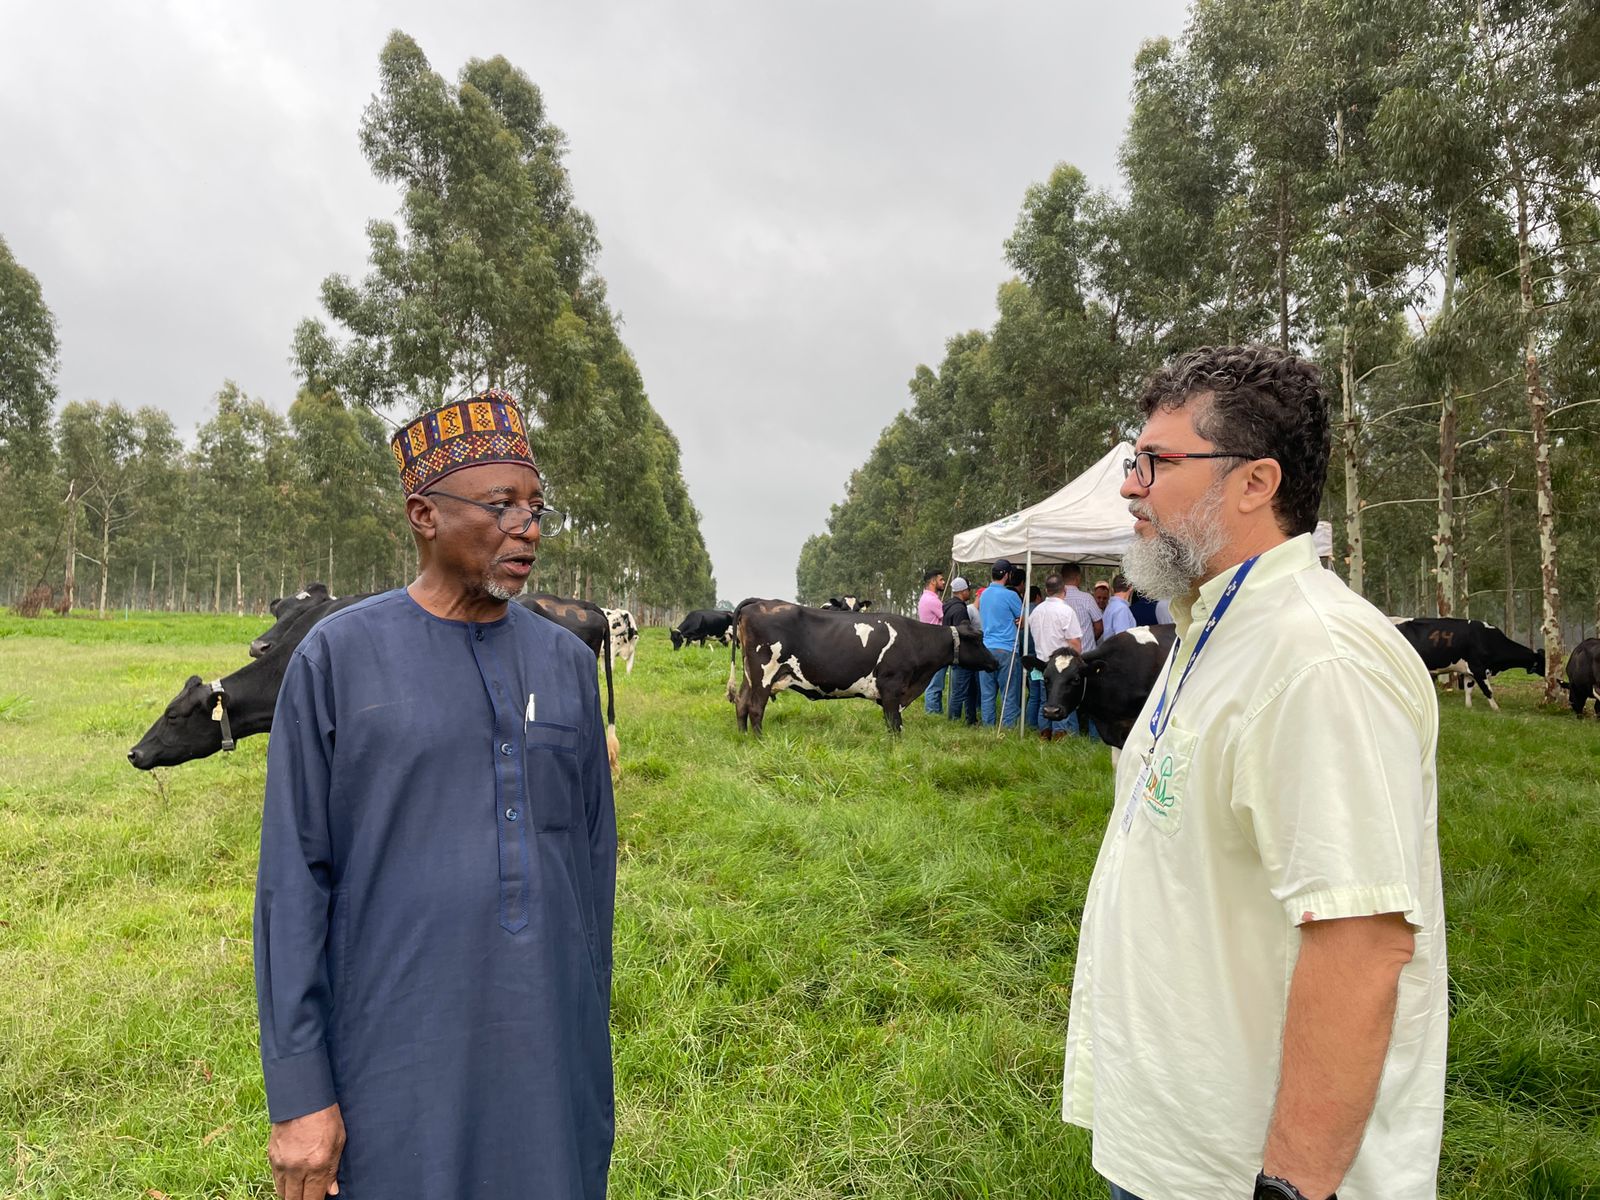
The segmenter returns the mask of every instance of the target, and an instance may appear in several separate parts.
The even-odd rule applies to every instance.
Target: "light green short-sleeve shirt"
[[[1066,1049],[1063,1117],[1092,1129],[1095,1170],[1146,1200],[1233,1200],[1251,1194],[1274,1104],[1289,983],[1300,944],[1297,927],[1305,921],[1400,912],[1416,931],[1415,954],[1400,978],[1395,1025],[1374,1111],[1356,1160],[1339,1191],[1341,1200],[1422,1200],[1434,1197],[1442,1129],[1447,1013],[1444,924],[1437,842],[1435,690],[1417,655],[1383,615],[1319,565],[1309,534],[1263,553],[1214,631],[1176,701],[1171,698],[1193,645],[1234,571],[1207,582],[1189,611],[1173,604],[1180,640],[1165,683],[1171,720],[1154,748],[1148,722],[1162,689],[1153,693],[1119,759],[1113,813],[1092,875],[1079,939]],[[1154,783],[1140,781],[1149,754]]]

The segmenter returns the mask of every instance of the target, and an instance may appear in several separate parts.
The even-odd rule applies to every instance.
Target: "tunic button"
[[[482,629],[475,629],[475,639],[480,642],[485,638]]]
[[[513,754],[513,746],[508,742],[502,742],[499,748],[502,755],[509,756]]]
[[[506,819],[509,821],[516,821],[519,817],[519,811],[515,808],[508,808],[505,812]]]

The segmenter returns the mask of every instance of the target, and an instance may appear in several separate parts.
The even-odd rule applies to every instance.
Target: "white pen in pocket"
[[[534,693],[530,691],[528,697],[525,715],[525,723],[530,723],[536,721],[536,697]]]

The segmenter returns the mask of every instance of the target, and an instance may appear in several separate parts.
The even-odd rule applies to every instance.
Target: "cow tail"
[[[610,768],[614,775],[618,769],[620,753],[620,745],[615,726],[612,660],[612,637],[609,618],[605,620],[604,648],[603,659],[605,667],[607,698],[607,718],[606,741],[607,755]]]

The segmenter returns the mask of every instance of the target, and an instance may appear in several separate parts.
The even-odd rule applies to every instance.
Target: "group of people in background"
[[[1127,579],[1119,573],[1084,590],[1083,566],[1071,562],[1045,574],[1042,589],[1035,585],[1024,603],[1025,572],[1007,559],[993,563],[990,583],[976,591],[963,576],[947,582],[943,570],[930,569],[924,576],[917,614],[923,623],[953,626],[969,623],[982,631],[984,643],[999,664],[996,671],[975,671],[952,665],[937,672],[924,694],[925,712],[975,724],[1014,728],[1019,719],[1048,742],[1074,734],[1093,736],[1092,724],[1074,712],[1059,721],[1043,721],[1044,681],[1039,672],[1024,667],[1024,657],[1046,658],[1064,648],[1081,655],[1109,637],[1136,626],[1171,621],[1164,604],[1135,596]]]

